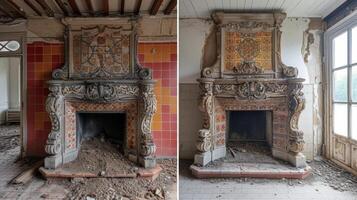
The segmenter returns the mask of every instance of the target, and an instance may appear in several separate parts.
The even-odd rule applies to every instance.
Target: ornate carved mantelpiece
[[[80,146],[80,142],[76,133],[76,126],[75,113],[80,111],[99,112],[127,112],[127,130],[124,151],[125,155],[131,160],[139,163],[146,168],[156,167],[155,152],[156,148],[151,131],[152,118],[156,110],[156,98],[154,92],[154,86],[155,82],[152,78],[150,69],[139,66],[136,56],[137,37],[136,32],[136,20],[130,19],[107,18],[103,19],[67,18],[62,21],[66,24],[65,43],[65,64],[62,68],[54,70],[52,74],[53,80],[48,81],[50,92],[46,101],[46,110],[49,114],[52,125],[46,144],[45,149],[48,154],[45,160],[45,167],[52,169],[76,159]]]
[[[302,91],[304,79],[297,78],[298,72],[296,68],[284,65],[281,60],[280,53],[281,24],[286,16],[284,13],[225,13],[220,12],[212,14],[216,25],[217,49],[217,61],[211,66],[202,66],[201,77],[198,81],[201,89],[199,108],[203,113],[203,127],[198,131],[197,151],[195,158],[195,164],[203,166],[212,161],[225,156],[226,152],[226,111],[253,110],[265,110],[273,112],[272,129],[273,134],[272,143],[272,153],[274,157],[288,161],[296,167],[302,167],[306,165],[304,156],[301,152],[304,144],[303,133],[298,128],[299,115],[304,108],[304,97]]]

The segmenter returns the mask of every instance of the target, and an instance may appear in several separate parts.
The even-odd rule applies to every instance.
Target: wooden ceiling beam
[[[22,17],[22,18],[27,19],[27,18],[26,14],[22,8],[18,6],[15,2],[12,1],[14,0],[8,0],[6,1],[11,8]]]
[[[30,0],[24,0],[25,3],[39,16],[42,16],[42,14]]]
[[[176,6],[177,4],[177,0],[171,0],[167,6],[166,7],[164,11],[164,14],[167,15],[171,14],[171,13]]]
[[[124,15],[125,4],[125,0],[121,0],[121,4],[120,13],[122,15]]]
[[[158,12],[161,5],[163,1],[164,0],[155,0],[150,10],[150,15],[156,15]]]
[[[109,15],[109,0],[103,0],[103,14],[107,16]]]
[[[95,14],[94,11],[93,5],[91,0],[85,0],[86,4],[90,14],[93,16]]]
[[[7,17],[14,19],[15,19],[15,16],[10,12],[1,6],[1,3],[0,5],[0,11],[3,12],[6,16],[7,14]]]
[[[74,15],[82,16],[81,15],[81,13],[75,0],[68,0],[69,3],[72,9]]]
[[[36,1],[46,13],[48,17],[54,17],[54,12],[44,0],[36,0]]]
[[[55,1],[58,6],[62,11],[64,15],[64,16],[68,16],[69,13],[68,12],[66,8],[66,7],[62,1],[63,0],[55,0]]]
[[[134,12],[135,15],[139,15],[142,2],[142,0],[137,0],[136,6]]]

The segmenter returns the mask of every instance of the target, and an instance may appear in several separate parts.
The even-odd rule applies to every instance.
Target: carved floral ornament
[[[214,95],[221,96],[230,96],[241,99],[265,99],[269,97],[284,96],[286,95],[287,89],[287,85],[285,84],[280,84],[275,82],[271,82],[247,81],[247,82],[236,84],[215,84],[214,87]]]

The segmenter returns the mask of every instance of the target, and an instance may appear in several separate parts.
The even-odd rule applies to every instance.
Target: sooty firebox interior
[[[123,147],[125,139],[126,133],[126,113],[107,113],[99,112],[101,113],[95,112],[76,112],[77,126],[78,140],[76,141],[81,141],[85,139],[96,137],[103,137],[113,143],[118,144]]]
[[[228,116],[227,125],[228,129],[227,130],[227,142],[266,142],[271,145],[272,136],[271,131],[272,133],[272,115],[271,111],[228,111],[227,116]]]

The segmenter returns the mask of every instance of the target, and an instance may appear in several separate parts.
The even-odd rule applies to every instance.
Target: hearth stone
[[[302,91],[304,79],[298,77],[298,70],[294,67],[283,64],[280,57],[281,53],[280,46],[281,34],[280,27],[287,14],[283,13],[229,13],[217,12],[212,15],[216,25],[217,49],[209,49],[217,55],[216,62],[210,66],[202,66],[201,76],[198,80],[200,89],[199,109],[203,114],[202,128],[198,132],[198,139],[196,145],[197,151],[195,155],[194,165],[204,166],[213,161],[226,156],[226,148],[228,140],[227,135],[227,117],[227,112],[245,111],[256,112],[267,112],[271,113],[268,121],[271,121],[267,127],[265,140],[271,146],[272,156],[285,161],[298,168],[306,166],[305,158],[302,152],[304,144],[303,133],[298,127],[299,116],[305,105],[304,95]]]

